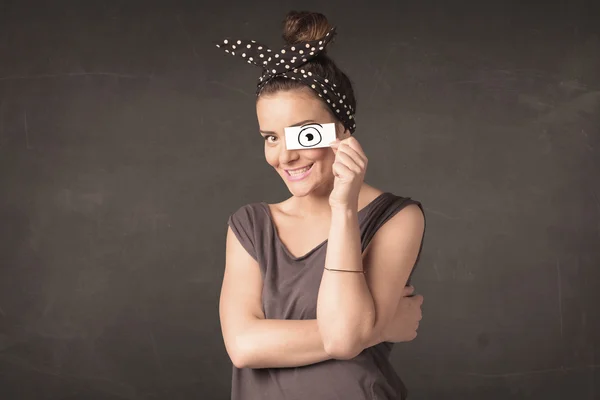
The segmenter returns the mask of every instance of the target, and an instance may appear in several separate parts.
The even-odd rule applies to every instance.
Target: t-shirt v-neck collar
[[[329,239],[326,239],[303,255],[299,256],[294,256],[285,245],[281,240],[279,236],[278,230],[274,222],[270,207],[266,202],[259,202],[265,208],[269,223],[274,233],[274,237],[277,244],[281,247],[291,260],[296,261],[300,261],[306,259],[327,243]],[[359,222],[368,210],[381,198],[389,192],[383,192],[362,208],[358,212],[358,216]]]

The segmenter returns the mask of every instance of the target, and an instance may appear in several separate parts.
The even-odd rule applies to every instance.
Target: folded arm
[[[319,290],[317,309],[317,321],[323,340],[325,351],[333,357],[339,359],[351,359],[374,343],[383,341],[384,327],[393,319],[405,285],[418,256],[424,230],[424,216],[418,205],[408,205],[379,228],[363,255],[361,251],[360,235],[356,210],[332,209],[332,217],[325,266],[330,269],[365,270],[365,274],[324,270],[323,276]]]
[[[226,242],[226,264],[220,298],[219,310],[222,331],[226,349],[234,365],[239,368],[269,368],[302,366],[321,362],[332,358],[325,350],[316,320],[285,320],[265,319],[261,304],[262,280],[258,264],[242,246],[229,227]]]

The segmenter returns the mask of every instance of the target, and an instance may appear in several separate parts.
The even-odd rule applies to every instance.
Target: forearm
[[[237,352],[239,357],[238,366],[249,368],[266,368],[297,367],[317,363],[332,358],[324,349],[322,338],[319,332],[316,320],[292,320],[256,319],[246,324],[237,342],[238,347]]]
[[[373,300],[364,273],[330,271],[325,268],[319,290],[317,306],[317,321],[324,345],[329,354],[333,354],[338,358],[344,357],[351,358],[360,353],[363,349],[379,342],[373,329],[375,318],[375,310]],[[359,271],[363,271],[361,244],[357,213],[355,210],[332,209],[332,214],[325,265],[326,268]]]

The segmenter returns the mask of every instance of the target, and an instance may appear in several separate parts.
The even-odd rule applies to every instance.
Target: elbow
[[[230,352],[229,355],[233,365],[237,368],[241,369],[242,368],[247,368],[248,364],[243,356],[240,352]]]
[[[244,343],[243,337],[237,336],[231,346],[227,346],[227,351],[233,365],[237,368],[251,368],[250,353],[248,347]]]
[[[382,342],[378,329],[365,329],[364,333],[356,330],[345,330],[348,332],[354,332],[349,334],[343,334],[336,337],[323,337],[323,343],[325,352],[332,358],[340,360],[347,360],[357,357],[363,350],[376,345]]]
[[[340,335],[340,337],[334,338],[324,338],[323,340],[324,350],[331,358],[339,360],[349,360],[354,358],[360,354],[364,349],[364,347],[358,337],[351,335]]]

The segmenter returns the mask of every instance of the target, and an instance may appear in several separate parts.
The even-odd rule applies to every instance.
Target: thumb
[[[408,297],[406,296],[410,296],[414,293],[414,289],[415,290],[413,286],[405,286],[403,289],[403,296]]]

